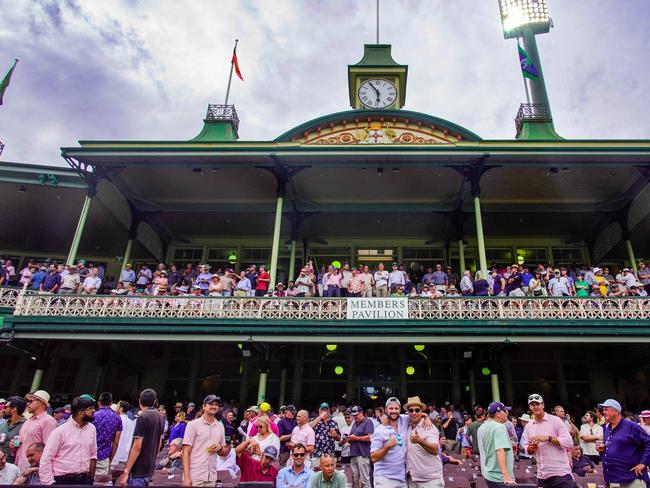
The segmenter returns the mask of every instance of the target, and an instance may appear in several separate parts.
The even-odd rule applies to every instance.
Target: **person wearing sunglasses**
[[[420,401],[419,396],[409,398],[403,409],[408,413],[408,424],[406,444],[407,448],[407,481],[409,488],[444,488],[444,483],[442,461],[439,455],[440,450],[439,441],[439,432],[437,428],[427,428],[426,405]]]
[[[541,395],[534,393],[528,397],[528,404],[532,414],[532,419],[525,427],[521,442],[522,447],[529,455],[535,455],[537,462],[537,481],[539,487],[566,488],[575,488],[576,484],[573,478],[567,451],[573,447],[573,440],[563,420],[556,416],[546,413],[544,409],[544,401]]]
[[[30,467],[26,454],[27,448],[34,443],[41,442],[46,444],[50,434],[57,428],[57,423],[55,419],[46,412],[49,406],[50,394],[43,390],[39,390],[26,396],[27,410],[31,416],[23,425],[20,431],[19,440],[20,444],[16,447],[15,440],[10,441],[10,448],[17,448],[16,455],[16,464],[20,470],[24,470]]]
[[[406,421],[400,422],[401,402],[395,397],[391,397],[386,402],[385,406],[386,422],[376,426],[372,435],[370,449],[374,472],[374,488],[391,488],[406,487],[406,437],[408,425]]]
[[[305,460],[307,456],[307,449],[303,444],[299,443],[293,445],[291,454],[292,466],[287,466],[281,469],[278,473],[275,488],[311,488],[314,473],[311,469],[307,469],[305,465]]]

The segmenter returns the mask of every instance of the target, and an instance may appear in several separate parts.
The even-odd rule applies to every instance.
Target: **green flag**
[[[518,44],[518,48],[520,64],[523,76],[530,79],[535,80],[539,79],[539,74],[537,69],[530,58],[526,51]]]
[[[3,97],[6,89],[9,85],[11,78],[15,68],[18,61],[18,59],[15,59],[13,64],[12,66],[7,73],[0,84],[0,105],[4,104],[3,103]]]

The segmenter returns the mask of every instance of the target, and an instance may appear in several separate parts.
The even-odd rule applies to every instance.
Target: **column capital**
[[[90,183],[87,188],[86,191],[86,195],[87,197],[92,199],[97,193],[97,187],[96,183]]]

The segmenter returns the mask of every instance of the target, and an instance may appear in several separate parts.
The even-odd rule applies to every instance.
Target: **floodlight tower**
[[[535,36],[539,34],[548,33],[552,25],[548,12],[546,0],[499,0],[499,4],[502,24],[505,39],[519,38],[523,39],[523,47],[536,71],[537,77],[524,78],[526,88],[530,85],[530,98],[526,104],[522,103],[516,118],[517,139],[561,139],[555,131],[540,59]]]

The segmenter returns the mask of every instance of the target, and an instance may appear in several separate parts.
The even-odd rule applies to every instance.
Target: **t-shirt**
[[[267,290],[269,285],[269,281],[260,281],[262,280],[266,280],[270,279],[270,278],[269,274],[265,271],[261,271],[258,277],[257,276],[256,290],[265,291]]]
[[[481,425],[483,425],[484,421],[473,421],[469,426],[469,432],[472,439],[472,453],[476,455],[479,454],[479,451],[477,439],[477,432]]]
[[[271,465],[266,473],[262,472],[259,461],[252,458],[248,452],[249,451],[244,450],[237,459],[237,464],[241,470],[241,475],[240,482],[271,482],[275,483],[278,472],[278,470],[275,466]]]
[[[493,420],[487,420],[478,430],[478,443],[479,448],[481,465],[481,473],[486,480],[499,483],[503,483],[504,479],[498,464],[497,455],[497,449],[505,449],[507,470],[510,475],[514,478],[513,469],[514,462],[512,452],[512,443],[504,425]]]
[[[350,431],[350,435],[359,436],[372,435],[374,431],[374,426],[371,420],[366,417],[362,422],[353,422]],[[353,457],[357,456],[370,457],[370,442],[350,441],[350,456]]]
[[[160,440],[164,430],[164,423],[162,415],[156,409],[145,409],[136,420],[133,438],[142,438],[142,444],[141,451],[132,468],[131,473],[133,477],[149,477],[153,475],[155,466],[155,461],[160,445]]]
[[[584,280],[578,280],[575,282],[576,290],[576,296],[579,297],[587,297],[589,294],[589,284]],[[578,288],[580,287],[587,287],[585,288]]]
[[[4,469],[0,470],[0,484],[5,485],[12,485],[16,478],[19,476],[20,472],[19,468],[15,465],[10,463],[6,463]]]

